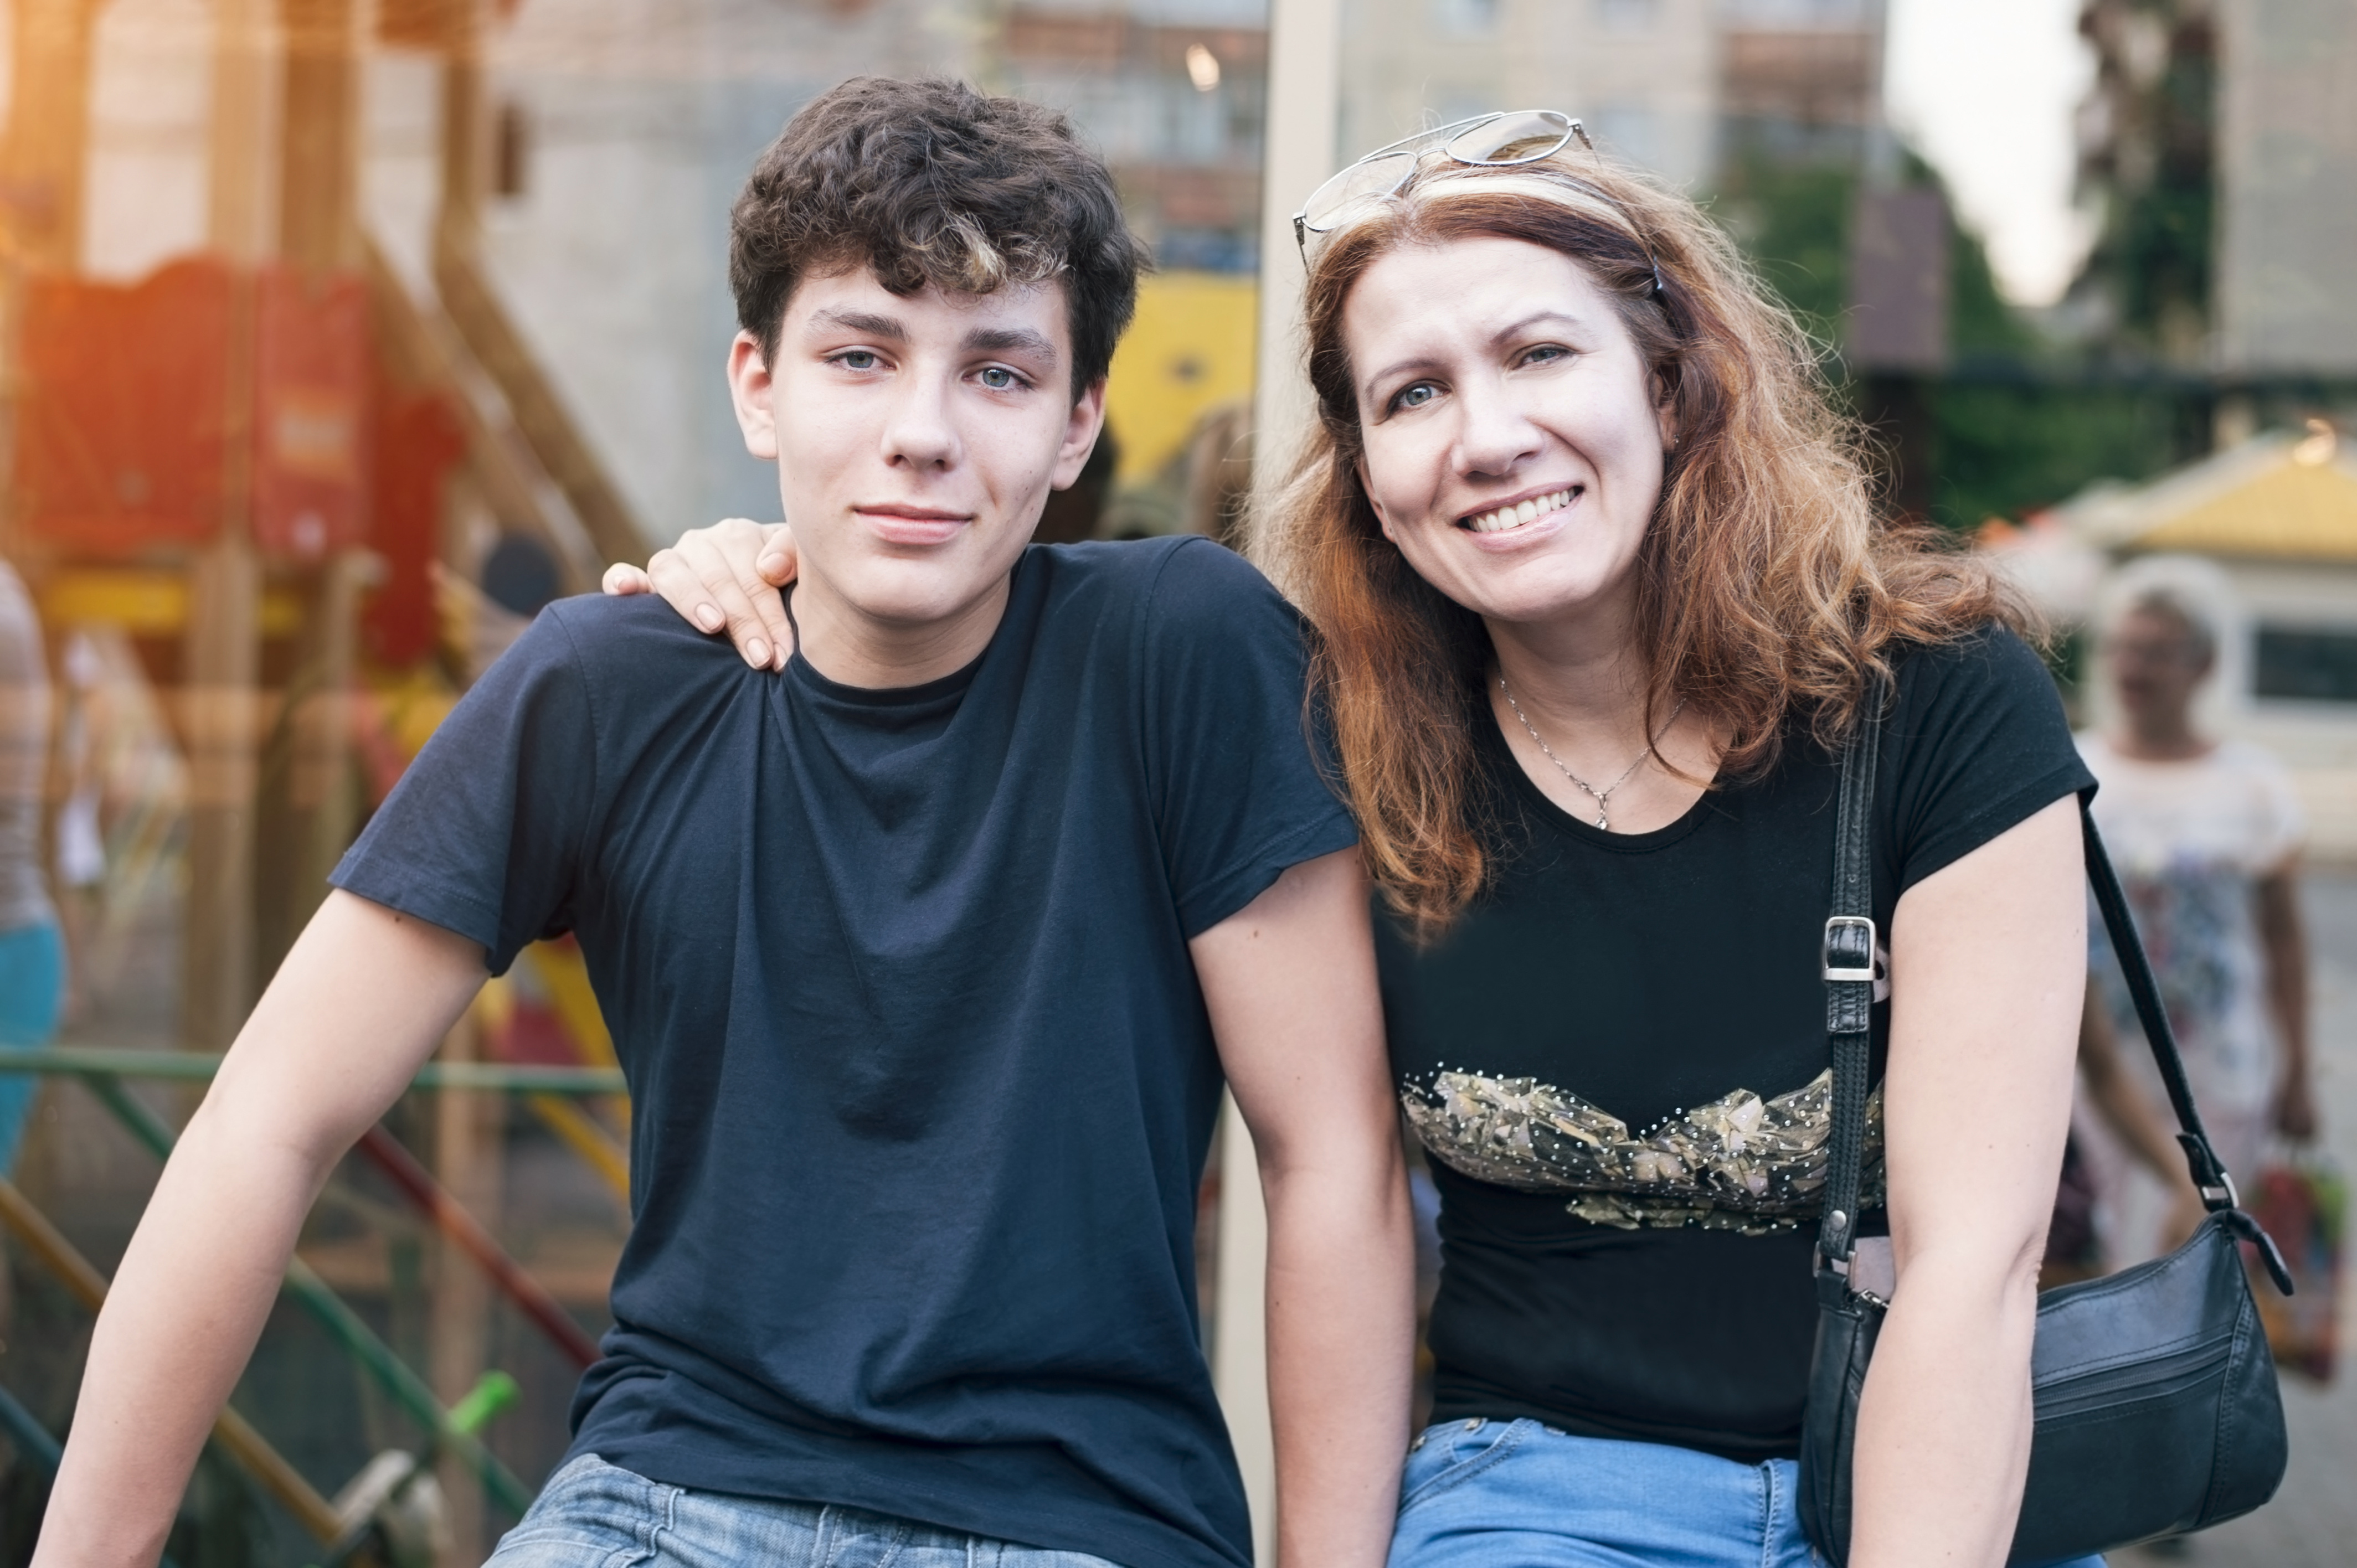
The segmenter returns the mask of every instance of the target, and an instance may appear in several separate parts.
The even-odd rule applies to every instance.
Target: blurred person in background
[[[13,567],[0,560],[0,1053],[47,1045],[57,1026],[63,997],[66,966],[58,912],[48,887],[43,861],[43,814],[52,703],[41,631],[31,596]],[[12,1174],[40,1079],[31,1075],[0,1072],[0,1177]]]
[[[2127,566],[2114,583],[2099,622],[2098,660],[2113,703],[2109,719],[2079,738],[2082,754],[2101,785],[2093,812],[2114,856],[2180,1046],[2193,1092],[2218,1156],[2248,1188],[2270,1132],[2303,1143],[2316,1134],[2309,1033],[2307,955],[2296,879],[2304,821],[2287,769],[2257,745],[2203,735],[2195,709],[2219,662],[2230,592],[2217,569],[2194,558],[2153,557]],[[2107,1083],[2137,1085],[2156,1126],[2174,1126],[2115,954],[2097,922],[2083,1030],[2083,1072],[2114,1143],[2093,1137],[2107,1264],[2116,1269],[2158,1254],[2182,1238],[2200,1213],[2184,1162],[2162,1138],[2133,1130],[2134,1111],[2104,1110]]]

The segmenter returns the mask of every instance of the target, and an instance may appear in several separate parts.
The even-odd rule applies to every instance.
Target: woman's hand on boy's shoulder
[[[793,630],[784,607],[780,588],[794,578],[799,562],[789,525],[733,518],[683,533],[674,545],[657,552],[643,569],[621,562],[608,567],[601,585],[609,596],[657,593],[680,615],[708,634],[726,632],[747,663],[758,669],[781,669],[794,647]]]

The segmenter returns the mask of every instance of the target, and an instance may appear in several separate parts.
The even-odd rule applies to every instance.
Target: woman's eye
[[[1522,358],[1522,362],[1526,365],[1544,363],[1558,360],[1567,356],[1568,350],[1558,345],[1541,345],[1527,350]]]
[[[984,385],[991,390],[1008,390],[1019,384],[1018,380],[1013,372],[1005,367],[986,367],[979,375]]]
[[[1394,400],[1394,407],[1404,410],[1418,408],[1429,403],[1437,395],[1437,389],[1429,383],[1415,383],[1400,392]]]

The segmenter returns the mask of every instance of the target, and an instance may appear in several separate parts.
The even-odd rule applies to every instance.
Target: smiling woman
[[[1487,855],[1468,806],[1474,728],[1494,636],[1580,604],[1610,611],[1585,623],[1605,650],[1645,650],[1621,666],[1641,699],[1624,735],[1596,736],[1596,770],[1608,778],[1652,737],[1674,703],[1687,703],[1684,733],[1663,736],[1665,822],[1717,771],[1731,781],[1771,769],[1797,716],[1823,741],[1842,736],[1897,642],[1942,639],[1994,619],[2025,627],[2028,611],[1978,563],[1878,524],[1851,428],[1829,408],[1805,333],[1754,279],[1727,237],[1685,199],[1588,153],[1507,170],[1453,165],[1427,169],[1315,252],[1305,309],[1320,423],[1293,479],[1259,530],[1255,556],[1327,634],[1320,657],[1370,855],[1395,908],[1435,932],[1484,885]],[[1501,506],[1515,506],[1517,529],[1500,528]]]
[[[1872,813],[1872,932],[1889,1008],[1876,1008],[1862,1219],[1892,1303],[1862,1402],[1849,1563],[2005,1563],[2020,1496],[2036,1266],[2067,1119],[2083,933],[2073,792],[2088,783],[2015,600],[1981,564],[1878,522],[1847,424],[1828,405],[1808,341],[1690,201],[1603,157],[1568,149],[1511,169],[1431,159],[1312,240],[1305,308],[1318,425],[1257,535],[1257,554],[1317,629],[1314,671],[1383,902],[1378,940],[1394,1084],[1440,1188],[1444,1271],[1431,1321],[1435,1421],[1408,1459],[1392,1568],[1527,1562],[1820,1563],[1794,1510],[1832,1112],[1823,964],[1840,746],[1863,724],[1883,730]]]

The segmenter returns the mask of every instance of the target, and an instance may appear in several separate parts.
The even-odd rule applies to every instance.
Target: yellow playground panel
[[[1114,356],[1108,385],[1108,417],[1119,445],[1118,483],[1134,484],[1155,477],[1178,454],[1200,415],[1215,405],[1249,399],[1254,382],[1257,286],[1253,275],[1217,273],[1176,272],[1148,276],[1142,283],[1135,322]]]

